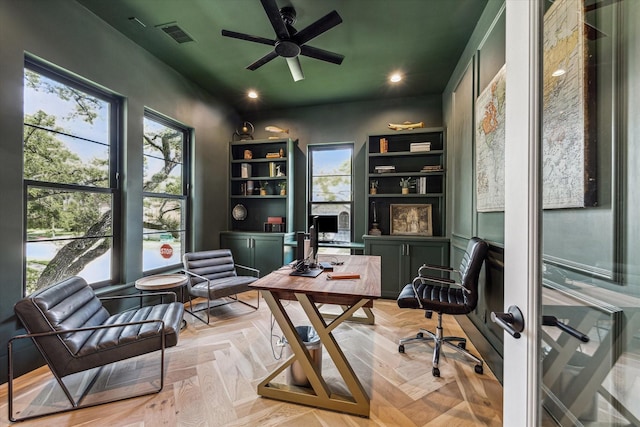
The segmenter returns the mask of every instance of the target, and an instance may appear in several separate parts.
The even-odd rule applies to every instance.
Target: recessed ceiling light
[[[561,68],[556,70],[552,73],[553,78],[554,77],[558,77],[564,75],[566,72],[567,71]]]
[[[247,95],[248,95],[249,98],[253,99],[257,99],[258,97],[258,93],[254,90],[250,90]]]
[[[390,82],[395,83],[396,83],[402,80],[402,75],[398,72],[394,72],[396,73],[391,74],[389,78]]]

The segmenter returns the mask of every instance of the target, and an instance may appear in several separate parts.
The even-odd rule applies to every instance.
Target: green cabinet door
[[[421,241],[419,242],[407,243],[405,248],[406,270],[406,275],[403,280],[404,284],[409,283],[417,276],[419,267],[424,264],[428,264],[444,266],[449,266],[449,244],[437,241]],[[433,276],[443,276],[437,272],[432,270],[428,273]]]
[[[365,240],[365,254],[370,255],[377,255],[381,257],[381,294],[382,298],[389,298],[396,299],[400,290],[400,275],[403,274],[403,243],[391,240],[379,240]]]
[[[284,250],[284,235],[279,233],[277,234],[259,234],[253,236],[254,242],[254,262],[253,267],[259,269],[261,277],[265,276],[275,270],[279,269],[283,265],[284,261],[283,248]]]
[[[364,236],[365,255],[376,255],[381,256],[381,296],[385,298],[396,299],[404,286],[412,281],[417,275],[419,267],[423,264],[441,265],[448,266],[449,258],[449,240],[444,238],[429,238],[425,239],[388,236],[375,237]]]
[[[282,266],[284,261],[283,249],[284,247],[284,233],[256,233],[234,232],[223,232],[220,236],[220,247],[231,249],[235,263],[258,269],[261,277],[266,275]]]

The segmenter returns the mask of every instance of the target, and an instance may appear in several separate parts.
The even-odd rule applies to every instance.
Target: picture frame
[[[390,204],[390,235],[410,235],[433,236],[432,208],[432,204]]]

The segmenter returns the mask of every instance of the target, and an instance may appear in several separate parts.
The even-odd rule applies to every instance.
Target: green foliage
[[[71,112],[62,117],[55,111],[39,111],[24,117],[24,176],[29,182],[27,196],[27,239],[48,238],[62,239],[56,253],[51,260],[30,260],[27,266],[27,291],[31,292],[78,273],[88,264],[108,251],[112,244],[112,194],[90,191],[91,188],[109,188],[109,158],[95,158],[83,161],[58,135],[72,133],[73,130],[65,129],[60,123],[64,122],[72,124],[82,121],[92,124],[98,118],[104,102],[72,87],[47,79],[32,71],[25,69],[25,86],[38,92],[53,94],[61,100],[71,101],[74,106]],[[162,160],[163,167],[144,183],[144,191],[172,194],[182,194],[180,177],[171,176],[172,171],[182,162],[182,136],[167,128],[156,135],[144,135],[145,151]],[[151,208],[145,210],[145,227],[174,230],[181,226],[181,204],[172,199],[150,198]],[[63,185],[52,189],[50,183]]]

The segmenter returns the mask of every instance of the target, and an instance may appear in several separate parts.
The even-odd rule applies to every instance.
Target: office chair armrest
[[[241,268],[246,270],[251,271],[255,273],[256,277],[260,278],[260,271],[261,270],[250,267],[238,264],[234,264],[235,266],[236,267]]]
[[[414,281],[417,279],[424,281],[428,281],[441,284],[444,284],[457,286],[463,289],[463,291],[470,295],[471,291],[469,290],[461,284],[452,279],[438,277],[430,276],[418,276]]]

